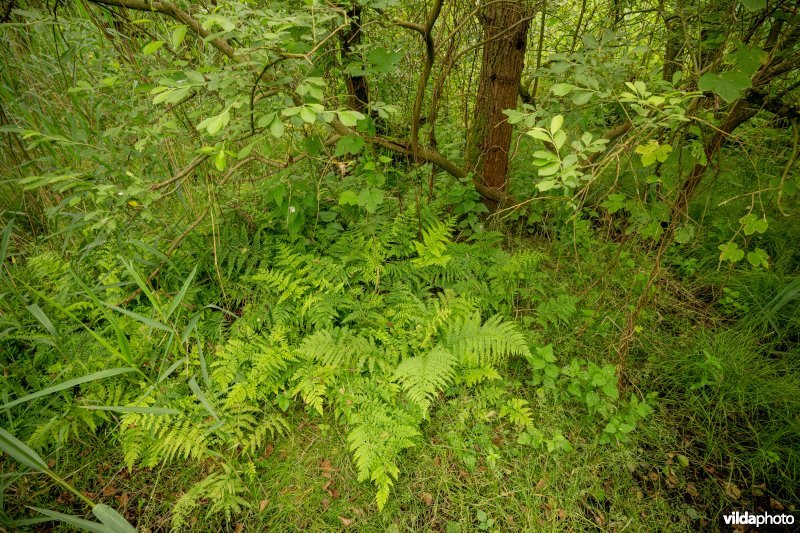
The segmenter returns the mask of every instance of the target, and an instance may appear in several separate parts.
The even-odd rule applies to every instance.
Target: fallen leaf
[[[741,491],[734,483],[730,482],[726,482],[724,486],[725,488],[725,493],[730,497],[735,500],[740,499],[741,495]]]
[[[237,533],[241,533],[239,532],[243,531],[244,526],[242,522],[236,524],[234,530]]]
[[[330,504],[330,500],[327,498],[323,498],[321,501],[321,502],[323,509],[327,510]]]
[[[770,504],[772,508],[781,511],[785,509],[784,505],[780,502],[774,498],[770,498]]]
[[[566,518],[566,511],[562,509],[558,509],[558,513],[557,511],[558,517],[561,521],[562,520]]]
[[[353,519],[349,519],[342,516],[338,516],[339,521],[340,520],[344,527],[349,527],[353,524],[354,520]]]
[[[117,491],[116,490],[113,486],[109,486],[105,488],[104,488],[102,492],[103,496],[110,496],[114,495]]]
[[[121,507],[126,507],[129,501],[129,496],[127,493],[123,493],[122,495],[117,497],[117,498]]]
[[[272,454],[274,451],[274,446],[272,443],[268,443],[265,449],[264,455],[264,459],[268,459]]]
[[[595,514],[594,519],[598,526],[602,528],[605,524],[605,519],[604,515],[600,512],[599,511]]]
[[[261,500],[259,506],[259,512],[263,512],[267,506],[268,504],[268,500],[264,499],[265,500]]]
[[[423,502],[426,506],[431,506],[433,503],[433,495],[427,492],[423,492],[420,497]]]
[[[338,499],[340,496],[340,492],[335,488],[334,488],[329,491],[328,492],[332,499]]]
[[[693,483],[689,482],[691,483],[687,483],[686,488],[687,493],[694,498],[700,497],[699,496],[699,492]]]

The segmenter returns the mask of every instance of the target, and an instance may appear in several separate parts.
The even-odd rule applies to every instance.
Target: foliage
[[[797,366],[800,325],[799,229],[798,24],[795,5],[784,0],[693,3],[589,0],[578,6],[517,1],[474,5],[435,1],[423,7],[407,1],[320,2],[90,0],[84,3],[17,0],[0,7],[0,171],[0,387],[6,422],[0,432],[7,478],[0,508],[0,524],[11,531],[55,520],[91,530],[164,529],[323,529],[356,524],[368,530],[562,529],[711,529],[720,505],[757,510],[790,508],[798,502]],[[520,18],[496,34],[491,21],[510,14]],[[525,65],[516,73],[507,57],[520,55]],[[115,484],[139,488],[115,494]]]

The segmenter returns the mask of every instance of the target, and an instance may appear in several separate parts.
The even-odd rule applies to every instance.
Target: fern
[[[507,401],[505,405],[500,409],[500,417],[506,417],[514,424],[521,428],[527,427],[533,424],[532,412],[526,400],[519,398],[512,398]]]
[[[434,394],[451,383],[453,379],[455,368],[455,358],[451,353],[439,346],[435,346],[431,351],[424,355],[413,357],[402,362],[398,367],[395,373],[395,378],[399,380],[410,400],[418,405],[422,410],[423,418],[427,418],[427,412]]]
[[[456,319],[447,326],[444,336],[444,344],[456,357],[459,363],[468,368],[488,366],[494,366],[511,355],[528,356],[530,352],[526,339],[513,322],[506,322],[500,315],[495,315],[481,325],[479,313],[475,313],[464,319]]]
[[[229,522],[233,516],[252,506],[241,495],[245,493],[246,489],[242,481],[232,468],[225,466],[223,472],[216,472],[212,473],[191,487],[184,495],[180,497],[173,509],[172,516],[172,527],[177,530],[187,525],[187,521],[199,507],[199,500],[206,499],[210,502],[204,515],[208,517],[216,513],[222,513]]]
[[[360,483],[369,480],[377,487],[376,502],[379,510],[382,510],[387,501],[392,486],[399,475],[399,469],[396,464],[396,458],[401,451],[415,445],[414,439],[419,435],[416,425],[396,411],[388,410],[385,405],[373,403],[365,407],[366,411],[358,417],[359,421],[348,435],[349,448],[353,452]]]
[[[452,258],[446,254],[447,246],[450,242],[450,234],[452,230],[453,222],[451,219],[448,223],[443,223],[436,221],[422,232],[422,242],[414,241],[414,246],[416,250],[418,257],[412,260],[412,263],[418,267],[425,267],[436,266],[444,268]]]

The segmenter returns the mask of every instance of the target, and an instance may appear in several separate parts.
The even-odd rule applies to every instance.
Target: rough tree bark
[[[480,16],[484,31],[483,57],[473,120],[467,143],[466,165],[468,171],[472,171],[485,186],[505,193],[508,188],[509,149],[513,130],[502,110],[516,108],[527,43],[527,35],[533,13],[531,5],[525,0],[515,2],[504,2],[490,3]]]
[[[354,48],[358,47],[361,43],[362,32],[361,25],[362,6],[355,2],[347,11],[347,16],[349,20],[350,24],[341,34],[341,44],[342,58],[347,59],[352,53]],[[370,100],[368,80],[365,76],[353,76],[346,72],[345,76],[348,98],[348,107],[354,110],[364,113]]]

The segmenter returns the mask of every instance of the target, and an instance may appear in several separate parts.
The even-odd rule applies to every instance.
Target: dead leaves
[[[429,507],[433,505],[434,499],[432,494],[427,492],[423,492],[420,496],[421,501],[427,506]]]

